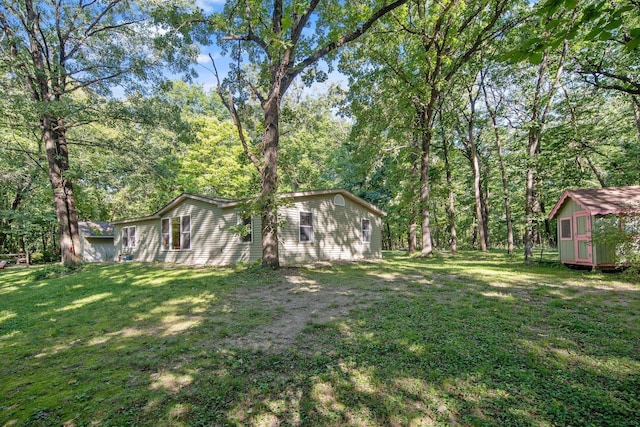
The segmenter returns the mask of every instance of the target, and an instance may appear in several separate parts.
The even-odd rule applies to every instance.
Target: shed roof
[[[86,237],[95,238],[113,238],[114,232],[114,228],[113,224],[106,222],[80,221],[78,223],[79,232]]]
[[[589,212],[593,215],[617,214],[624,212],[640,212],[640,186],[628,186],[624,187],[614,187],[587,189],[573,189],[565,191],[550,213],[548,218],[553,219],[566,200],[570,198],[580,205],[584,210]]]

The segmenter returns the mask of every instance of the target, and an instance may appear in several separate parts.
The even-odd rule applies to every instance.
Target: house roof
[[[79,232],[83,235],[88,238],[96,238],[113,239],[114,235],[114,229],[113,224],[106,222],[78,221]]]
[[[640,212],[640,186],[628,186],[624,187],[616,187],[585,189],[573,189],[565,191],[550,213],[548,218],[553,219],[566,200],[570,198],[580,205],[584,210],[589,212],[594,215],[618,214],[624,212]]]
[[[243,203],[243,201],[203,196],[187,193],[183,193],[153,214],[148,216],[138,218],[117,220],[112,223],[117,224],[122,224],[161,218],[166,213],[182,202],[187,199],[197,200],[217,206],[221,208],[230,208],[235,207]],[[298,192],[286,193],[279,194],[278,197],[282,199],[292,199],[294,200],[306,197],[340,194],[345,197],[380,216],[386,216],[386,212],[378,208],[372,204],[344,189],[333,189],[329,190],[318,190]]]
[[[198,195],[187,193],[182,193],[181,195],[175,198],[175,199],[152,215],[154,217],[161,216],[168,211],[172,209],[183,201],[187,199],[199,200],[200,201],[211,204],[215,206],[220,206],[226,203],[232,202],[232,200],[222,198],[218,198]]]
[[[355,203],[360,205],[376,214],[380,216],[386,216],[386,212],[380,209],[374,205],[344,189],[329,189],[325,190],[317,190],[286,193],[282,193],[278,195],[279,198],[296,200],[301,198],[325,195],[335,195],[339,194]],[[221,208],[227,208],[234,207],[242,203],[242,201],[230,201],[221,205]]]
[[[217,206],[219,206],[233,201],[229,199],[219,198],[198,195],[187,193],[182,193],[166,205],[154,213],[150,215],[142,217],[125,219],[118,220],[113,222],[115,224],[122,224],[157,219],[162,217],[166,213],[182,202],[187,199],[197,200]]]

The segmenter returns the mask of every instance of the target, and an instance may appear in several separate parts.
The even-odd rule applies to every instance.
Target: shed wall
[[[583,211],[582,207],[572,199],[568,198],[559,211],[557,215],[558,225],[558,233],[557,237],[559,257],[561,262],[568,263],[572,263],[576,261],[576,257],[573,237],[575,233],[575,226],[573,216],[575,212]],[[572,240],[561,240],[561,230],[560,221],[565,218],[571,218]]]
[[[114,238],[93,238],[84,236],[81,238],[82,248],[82,258],[84,262],[101,262],[112,261],[115,256]]]

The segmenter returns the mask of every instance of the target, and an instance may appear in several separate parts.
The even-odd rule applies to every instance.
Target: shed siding
[[[279,249],[281,263],[285,265],[318,260],[349,260],[371,258],[381,258],[381,218],[377,215],[346,198],[344,207],[333,204],[334,194],[299,198],[290,206],[280,208],[279,212],[284,224],[280,229],[279,235],[280,245]],[[299,233],[299,218],[300,212],[312,212],[314,238],[312,242],[300,242]],[[361,241],[361,219],[368,219],[371,223],[371,241],[367,243]]]
[[[101,262],[112,261],[115,256],[114,240],[106,238],[93,238],[85,236],[81,237],[82,251],[82,258],[84,262]]]
[[[582,207],[572,199],[568,198],[557,214],[558,225],[562,219],[571,218],[571,230],[572,240],[561,240],[561,230],[559,225],[558,227],[558,247],[560,262],[571,263],[575,262],[576,258],[574,243],[575,226],[573,216],[575,212],[583,211]]]
[[[238,219],[237,209],[230,209],[222,210],[216,206],[205,202],[191,199],[187,199],[162,215],[162,218],[191,215],[191,249],[177,250],[165,250],[161,248],[161,218],[122,224],[117,224],[115,230],[116,240],[115,245],[117,254],[131,254],[134,260],[150,262],[154,261],[191,264],[227,265],[240,262],[249,262],[261,258],[261,245],[260,220],[254,217],[252,243],[241,243],[238,236],[232,233],[231,227],[237,225]],[[121,232],[123,226],[136,226],[136,248],[122,249]]]

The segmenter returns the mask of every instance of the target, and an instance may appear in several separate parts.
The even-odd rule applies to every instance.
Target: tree
[[[367,46],[368,52],[360,53],[371,58],[362,65],[367,72],[394,77],[388,81],[395,86],[397,96],[391,98],[398,108],[412,118],[411,124],[417,143],[415,147],[418,164],[419,188],[419,207],[421,223],[422,257],[431,254],[433,250],[430,213],[432,206],[430,199],[430,169],[432,161],[432,144],[435,131],[438,111],[443,99],[447,96],[456,75],[481,48],[501,33],[502,24],[501,19],[509,6],[508,1],[479,1],[463,2],[455,0],[439,3],[422,0],[411,3],[407,14],[397,16],[384,30],[370,35],[373,39]],[[406,106],[410,102],[411,114]]]
[[[318,67],[319,61],[332,55],[343,46],[361,37],[384,15],[409,1],[408,0],[356,2],[344,2],[335,0],[283,1],[234,0],[225,3],[224,10],[208,19],[198,20],[207,26],[211,24],[218,37],[218,44],[231,53],[237,61],[247,60],[251,66],[247,68],[234,66],[225,83],[226,91],[220,81],[218,85],[220,96],[233,117],[245,152],[260,174],[261,188],[259,200],[262,223],[262,233],[263,265],[275,268],[279,267],[277,228],[278,161],[280,142],[281,103],[289,87],[297,77],[302,76],[303,80],[310,81],[324,78],[324,74]],[[242,124],[241,109],[243,102],[250,97],[259,100],[262,111],[262,134],[260,143],[256,145],[247,140]]]
[[[25,0],[18,2],[3,2],[0,6],[0,72],[8,74],[10,85],[19,85],[22,95],[28,97],[30,103],[18,98],[26,124],[33,118],[37,123],[46,155],[48,175],[52,190],[57,220],[59,225],[62,260],[65,265],[78,263],[81,259],[75,249],[79,247],[78,220],[74,187],[70,173],[68,130],[95,120],[81,113],[92,104],[96,94],[106,95],[112,87],[120,85],[132,89],[142,89],[135,83],[158,76],[158,65],[162,62],[158,51],[154,50],[151,41],[159,32],[147,22],[147,14],[142,4],[126,0],[99,1],[89,0],[51,2],[34,0]]]

